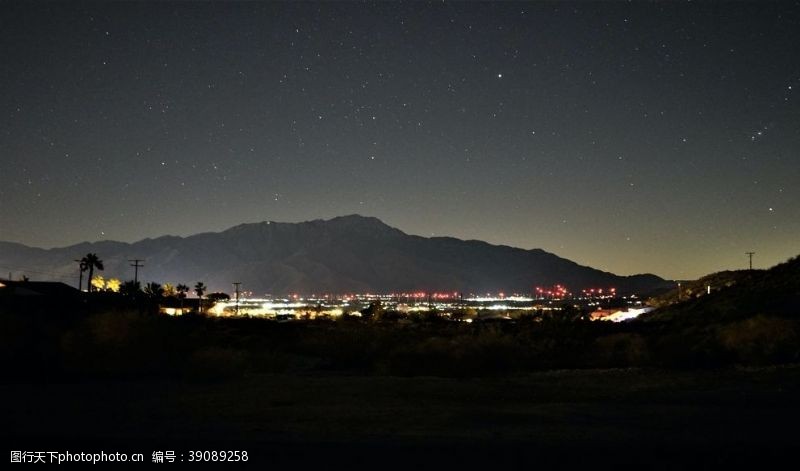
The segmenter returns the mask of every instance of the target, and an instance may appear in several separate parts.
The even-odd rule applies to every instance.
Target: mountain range
[[[535,286],[547,287],[560,284],[574,291],[591,287],[616,287],[619,293],[644,293],[670,286],[665,280],[650,274],[621,276],[584,266],[539,249],[529,250],[449,237],[424,237],[407,234],[372,217],[350,215],[331,219],[294,223],[265,222],[242,224],[218,233],[202,233],[186,237],[166,236],[129,243],[111,241],[87,242],[61,248],[41,249],[10,242],[0,242],[0,270],[12,272],[13,276],[25,275],[32,279],[60,280],[77,285],[79,270],[75,260],[92,251],[104,262],[105,270],[95,274],[127,280],[134,278],[129,259],[145,259],[138,280],[188,284],[203,281],[212,290],[230,291],[232,281],[242,282],[242,289],[256,295],[298,293],[380,293],[426,291],[476,293],[530,293]]]

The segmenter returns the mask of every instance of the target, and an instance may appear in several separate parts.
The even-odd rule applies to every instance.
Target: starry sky
[[[675,279],[693,278],[714,271],[747,267],[746,251],[755,251],[754,267],[767,267],[800,253],[800,9],[798,2],[666,3],[581,2],[501,3],[192,3],[39,4],[2,2],[0,12],[0,239],[44,248],[105,239],[131,241],[168,234],[187,235],[263,220],[294,222],[357,213],[376,217],[411,234],[452,236],[526,248],[541,248],[583,264],[621,274],[648,272]]]

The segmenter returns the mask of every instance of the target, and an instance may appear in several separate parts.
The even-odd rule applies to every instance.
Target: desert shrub
[[[649,363],[650,357],[649,348],[646,340],[642,335],[635,333],[617,333],[613,334],[601,336],[596,339],[590,350],[590,356],[587,360],[588,365],[600,367],[620,367],[643,366]]]
[[[529,323],[542,322],[543,316],[541,309],[536,311],[519,311],[515,313],[511,317],[521,323]]]
[[[323,366],[323,360],[312,356],[296,354],[279,350],[259,350],[257,351],[247,350],[246,360],[248,373],[265,374],[300,373],[318,370]]]
[[[723,326],[718,331],[719,341],[724,348],[733,354],[735,361],[746,364],[764,364],[797,361],[800,357],[800,345],[798,345],[798,326],[796,321],[781,318],[760,315]]]
[[[12,314],[0,313],[0,366],[5,373],[13,372],[15,373],[24,371],[28,365],[26,364],[31,354],[31,346],[35,343],[37,335],[37,331],[32,324],[21,316]]]
[[[715,325],[707,326],[689,326],[681,329],[673,328],[655,335],[651,345],[651,355],[656,366],[696,369],[694,368],[713,368],[731,364],[731,355],[720,343],[719,339],[715,332]]]
[[[292,347],[295,354],[317,358],[321,367],[331,370],[346,370],[367,371],[371,370],[376,358],[381,356],[382,352],[389,351],[397,341],[398,334],[403,330],[394,324],[355,322],[331,323],[327,326],[321,325],[314,329],[307,331],[299,338],[296,346]]]
[[[468,329],[458,324],[454,325],[450,324],[448,329],[430,325],[427,330],[416,332],[408,332],[403,342],[396,342],[394,348],[390,347],[382,351],[377,366],[377,373],[407,376],[440,376],[459,377],[497,375],[515,371],[523,364],[527,350],[515,337],[506,333],[498,326],[486,326],[480,329]]]
[[[229,348],[214,346],[202,348],[192,353],[184,370],[185,377],[190,380],[203,381],[220,381],[238,378],[244,375],[246,370],[247,364],[245,354],[241,351]]]
[[[376,320],[383,322],[396,322],[403,319],[407,318],[407,314],[400,311],[394,310],[383,310],[377,315]]]
[[[465,353],[465,359],[471,366],[471,371],[477,374],[488,375],[500,374],[516,370],[524,363],[526,358],[530,353],[526,346],[520,343],[520,339],[514,335],[510,335],[500,326],[493,326],[480,330],[470,341],[469,347]]]
[[[153,374],[154,369],[164,369],[169,362],[161,355],[161,345],[153,340],[152,335],[142,335],[148,322],[144,321],[140,313],[133,311],[109,311],[94,314],[62,333],[59,340],[61,365],[65,374],[69,375],[111,377],[126,377]],[[158,332],[157,327],[151,331]]]
[[[114,346],[119,347],[128,343],[132,333],[136,328],[136,324],[140,317],[138,313],[130,312],[105,312],[90,316],[86,321],[86,327],[91,335],[92,341],[100,345]]]
[[[393,349],[383,353],[376,363],[378,372],[404,376],[449,376],[458,373],[461,359],[463,354],[461,345],[452,339],[434,336],[397,346]]]

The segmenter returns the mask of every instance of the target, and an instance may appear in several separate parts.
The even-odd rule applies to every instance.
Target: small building
[[[0,312],[15,313],[30,313],[37,312],[45,314],[51,314],[69,312],[74,312],[75,308],[81,305],[84,298],[83,293],[77,289],[60,282],[34,281],[22,281],[0,280]]]
[[[22,298],[29,297],[73,298],[77,298],[82,294],[79,290],[61,282],[35,281],[20,281],[0,280],[0,297],[18,297]]]
[[[166,297],[159,300],[158,307],[159,313],[161,314],[173,316],[178,316],[192,313],[197,311],[196,301],[192,302],[185,299],[180,299],[176,297]]]

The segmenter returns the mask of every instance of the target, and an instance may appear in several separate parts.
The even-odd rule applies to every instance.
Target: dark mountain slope
[[[715,279],[722,287],[710,293],[669,305],[645,315],[641,319],[647,321],[673,321],[685,323],[706,324],[739,320],[759,315],[786,317],[797,319],[800,314],[800,257],[796,257],[767,270],[739,271],[710,275],[701,279],[709,283]]]
[[[219,233],[204,233],[183,238],[171,236],[143,240],[132,244],[107,241],[46,250],[0,242],[0,267],[24,268],[38,272],[32,278],[48,278],[45,274],[62,278],[77,278],[77,265],[73,260],[89,252],[96,252],[106,264],[105,276],[131,279],[133,274],[127,259],[136,258],[146,259],[139,279],[188,284],[201,279],[212,289],[229,290],[232,281],[241,281],[245,289],[255,294],[316,293],[415,291],[457,291],[475,293],[504,291],[528,293],[536,285],[546,286],[558,283],[576,290],[592,286],[616,286],[620,292],[644,292],[668,286],[667,282],[653,275],[623,277],[580,265],[539,249],[528,250],[446,237],[428,238],[408,235],[373,218],[352,215],[332,219],[295,223],[265,222],[239,225]]]

